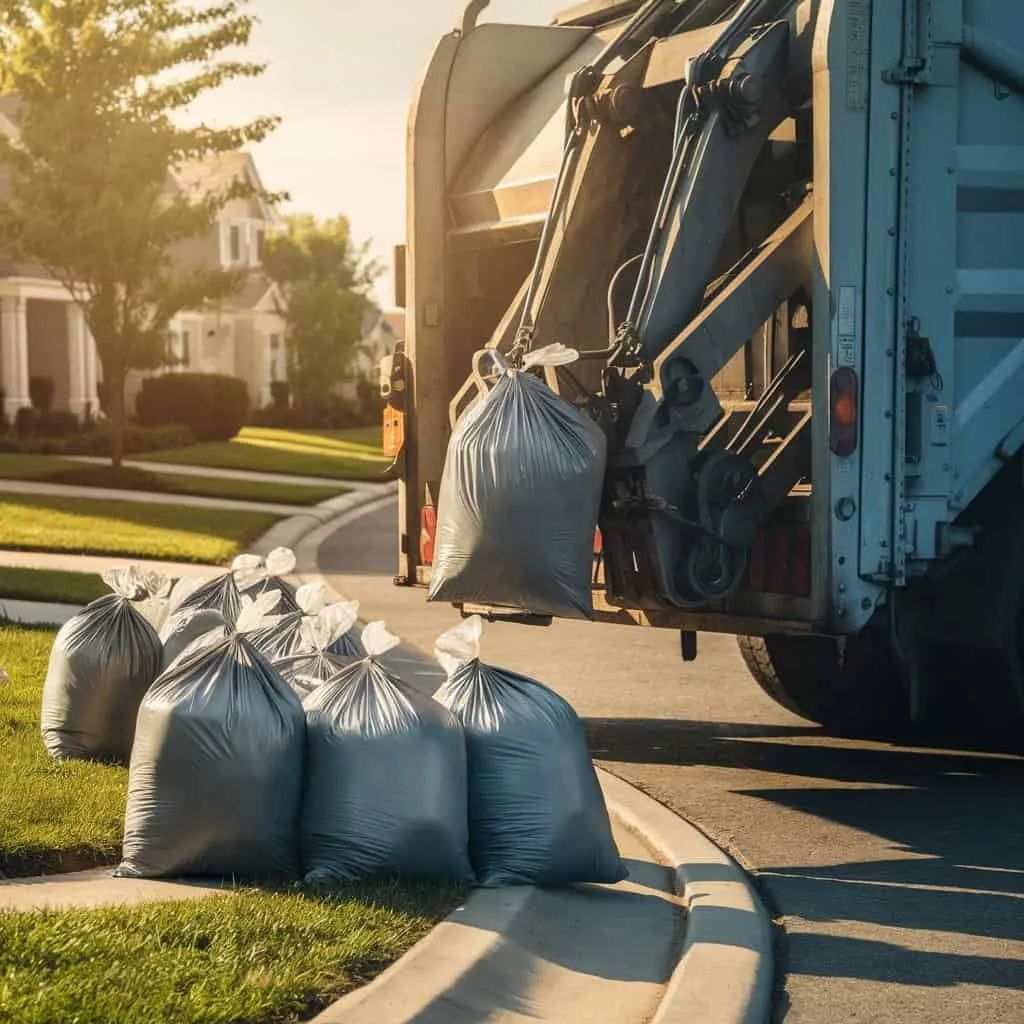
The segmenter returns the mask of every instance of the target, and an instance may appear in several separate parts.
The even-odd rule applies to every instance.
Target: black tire
[[[749,671],[764,692],[780,705],[795,714],[840,735],[872,737],[889,736],[907,728],[910,719],[908,691],[905,678],[886,636],[873,630],[847,639],[842,657],[839,643],[833,638],[816,636],[810,637],[776,634],[763,637],[737,636],[739,649]]]

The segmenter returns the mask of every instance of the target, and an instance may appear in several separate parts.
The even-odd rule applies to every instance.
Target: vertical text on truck
[[[605,428],[611,446],[595,551],[594,599],[598,620],[679,629],[685,658],[695,656],[697,630],[734,633],[754,678],[777,702],[836,730],[867,730],[925,716],[941,695],[1005,721],[1024,709],[1024,6],[989,0],[593,0],[540,27],[477,23],[485,0],[475,0],[433,55],[412,108],[408,137],[407,244],[400,252],[398,291],[408,313],[405,345],[382,369],[390,440],[400,468],[398,584],[428,583],[445,449],[475,351],[489,346],[506,353],[559,342],[580,351],[580,362],[547,375],[563,398],[588,410]],[[474,611],[530,620],[529,609],[462,607]]]

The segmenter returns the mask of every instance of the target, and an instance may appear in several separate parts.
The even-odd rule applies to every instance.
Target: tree
[[[381,267],[367,257],[368,245],[354,246],[348,221],[344,216],[319,222],[308,214],[287,217],[287,232],[268,239],[263,268],[281,288],[287,302],[280,312],[287,322],[289,378],[298,405],[316,413],[329,403],[333,386],[346,375],[361,334],[363,316],[371,304],[367,294]]]
[[[178,167],[261,140],[277,125],[277,118],[262,118],[237,127],[183,126],[183,116],[196,98],[229,80],[260,75],[264,65],[229,59],[224,52],[247,45],[254,20],[243,12],[248,0],[226,0],[195,8],[176,0],[1,0],[0,5],[0,89],[20,97],[18,140],[0,137],[0,160],[7,164],[11,183],[11,201],[0,213],[0,245],[12,258],[41,263],[78,303],[97,346],[112,429],[112,461],[118,467],[122,460],[127,370],[156,368],[166,363],[169,321],[177,313],[228,296],[241,285],[239,272],[183,265],[173,259],[174,246],[209,232],[219,211],[232,198],[254,194],[255,188],[240,181],[214,194],[196,197],[174,188],[172,174]]]

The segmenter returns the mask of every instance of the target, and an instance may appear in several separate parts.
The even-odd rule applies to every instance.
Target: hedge
[[[248,392],[244,380],[226,375],[194,373],[173,373],[145,379],[136,401],[137,420],[144,426],[157,426],[176,423],[182,423],[188,426],[199,441],[226,441],[235,436],[245,423],[249,408]]]
[[[106,424],[65,437],[29,437],[0,436],[0,452],[46,455],[80,455],[108,457],[111,450],[111,430]],[[129,455],[188,446],[196,442],[196,436],[189,427],[179,424],[174,424],[158,427],[146,427],[130,424],[124,427],[124,454]]]

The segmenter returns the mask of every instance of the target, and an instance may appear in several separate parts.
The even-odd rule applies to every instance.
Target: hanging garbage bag
[[[234,628],[221,612],[211,609],[198,610],[184,609],[176,612],[167,619],[159,635],[163,646],[162,671],[166,670],[178,657],[196,641],[219,628],[225,636]]]
[[[307,881],[352,880],[394,875],[457,881],[472,880],[468,851],[465,745],[456,716],[388,672],[376,659],[399,642],[380,621],[365,628],[362,641],[369,657],[351,665],[312,692],[304,701],[307,726],[307,769],[300,825],[302,858]]]
[[[311,692],[358,658],[334,653],[335,646],[352,632],[358,615],[358,601],[333,603],[316,615],[305,619],[301,626],[303,640],[302,651],[274,661],[274,665],[302,700]]]
[[[535,613],[574,618],[593,618],[592,585],[594,540],[606,461],[606,440],[597,423],[563,399],[532,373],[510,369],[498,353],[484,350],[499,366],[498,382],[488,391],[479,367],[483,353],[477,353],[473,368],[482,393],[457,423],[449,441],[439,494],[436,548],[428,600],[503,606]],[[575,351],[551,345],[526,357],[525,367],[557,365],[577,357]]]
[[[294,876],[298,867],[296,824],[302,785],[305,725],[301,703],[276,670],[254,649],[242,632],[216,630],[195,642],[153,685],[139,708],[137,735],[130,763],[123,854],[117,877],[211,876],[262,879]],[[278,598],[270,594],[244,603],[238,626],[251,626]]]
[[[134,568],[114,568],[101,575],[113,592],[92,602],[62,626],[52,647],[42,698],[41,733],[48,752],[60,759],[90,759],[126,762],[131,752],[139,703],[161,669],[161,645],[155,629],[131,602],[143,599],[147,594],[144,574]]]
[[[318,615],[327,605],[329,591],[324,583],[314,582],[300,587],[295,596],[297,610],[287,612],[257,629],[248,632],[248,640],[272,662],[298,653],[310,651],[302,625],[308,618]]]
[[[434,697],[457,715],[465,730],[469,771],[470,854],[479,881],[484,886],[519,885],[556,886],[585,882],[616,883],[627,875],[613,838],[608,814],[587,747],[582,722],[570,706],[549,688],[517,673],[483,664],[478,657],[483,622],[475,615],[439,638],[434,652],[449,678]]]
[[[241,568],[235,572],[236,583],[241,593],[252,598],[271,591],[279,591],[281,598],[276,610],[282,613],[297,611],[299,607],[296,598],[296,589],[284,577],[292,573],[296,565],[296,556],[291,548],[279,547],[272,550],[259,565],[249,568]],[[254,559],[258,556],[247,556]]]

